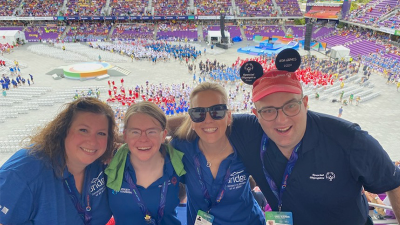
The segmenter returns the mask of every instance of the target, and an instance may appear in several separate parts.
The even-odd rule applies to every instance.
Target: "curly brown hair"
[[[108,161],[110,159],[115,148],[116,134],[116,124],[114,118],[114,113],[110,106],[95,98],[81,98],[69,103],[65,104],[63,109],[53,120],[31,137],[31,138],[28,148],[31,154],[43,159],[48,159],[56,174],[61,177],[66,166],[65,140],[72,123],[75,119],[76,115],[81,112],[87,112],[105,115],[108,121],[108,128],[107,147],[106,152],[98,159],[104,162]]]

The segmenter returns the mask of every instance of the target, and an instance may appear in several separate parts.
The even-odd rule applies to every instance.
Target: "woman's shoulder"
[[[0,169],[0,174],[7,174],[8,176],[17,175],[22,179],[28,182],[35,181],[40,176],[46,176],[50,173],[53,173],[53,169],[49,165],[48,161],[44,157],[40,157],[36,154],[31,154],[29,150],[25,149],[21,149],[12,156],[4,164]]]
[[[174,137],[170,143],[175,149],[184,153],[187,154],[189,150],[196,148],[197,143],[197,139],[193,140],[194,141],[190,141],[183,139],[181,139]]]

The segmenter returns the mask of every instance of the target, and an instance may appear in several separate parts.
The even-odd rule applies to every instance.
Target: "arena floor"
[[[358,123],[364,129],[377,139],[388,153],[392,160],[400,160],[399,144],[400,124],[400,92],[397,92],[394,84],[386,85],[386,79],[379,75],[373,74],[370,80],[374,85],[374,92],[380,92],[380,96],[367,102],[363,102],[358,106],[353,105],[345,106],[342,118],[348,120]],[[69,65],[73,63],[50,57],[35,54],[27,50],[27,46],[35,44],[28,44],[18,48],[12,54],[4,54],[5,57],[11,60],[18,60],[20,64],[24,64],[29,67],[21,70],[23,76],[27,76],[30,72],[34,77],[35,86],[52,87],[52,91],[48,95],[54,94],[60,91],[69,90],[83,86],[102,86],[107,87],[107,80],[98,81],[94,80],[81,81],[65,79],[55,80],[49,75],[44,74],[57,67]],[[193,75],[188,73],[187,67],[184,64],[180,65],[178,61],[165,62],[160,62],[155,65],[147,61],[137,61],[131,62],[129,57],[129,62],[121,63],[110,63],[131,71],[130,75],[123,78],[125,88],[130,87],[134,87],[138,84],[143,86],[147,80],[151,83],[177,84],[183,82],[192,84]],[[38,109],[40,110],[31,111],[27,114],[22,114],[15,118],[8,118],[4,123],[0,123],[0,141],[6,141],[13,137],[14,131],[26,127],[25,125],[38,125],[41,121],[51,119],[58,111],[62,103],[58,103],[52,106],[45,106]],[[236,52],[238,48],[247,46],[247,44],[256,45],[252,42],[246,42],[236,43],[229,50],[216,49],[212,50],[207,46],[207,55],[200,58],[203,62],[208,58],[211,60],[217,59],[217,61],[230,65],[239,57],[244,58],[249,58],[253,56]],[[331,103],[330,99],[322,100],[317,100],[310,95],[309,105],[311,110],[329,114],[336,116],[341,105],[338,103]],[[13,154],[11,153],[0,153],[0,166]],[[121,77],[111,77],[119,86]],[[311,52],[318,57],[326,57],[321,54],[316,52]],[[107,99],[106,92],[103,92],[101,96],[103,100]],[[308,54],[300,49],[300,54]],[[205,45],[203,44],[200,50],[203,50]],[[89,47],[87,51],[92,51]]]

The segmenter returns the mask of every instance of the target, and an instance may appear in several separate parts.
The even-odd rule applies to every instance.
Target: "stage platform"
[[[252,55],[258,56],[259,55],[269,55],[269,56],[278,54],[281,51],[288,48],[299,49],[299,43],[295,41],[292,41],[287,44],[278,43],[274,43],[272,46],[262,45],[261,42],[259,46],[249,46],[241,48],[238,49],[237,52]]]
[[[107,75],[112,76],[125,76],[130,74],[130,71],[117,66],[112,65],[106,62],[81,62],[83,63],[78,63],[66,66],[61,66],[46,73],[46,74],[51,75],[57,74],[58,76],[70,79],[81,80],[85,80],[94,79],[98,77],[103,77]]]

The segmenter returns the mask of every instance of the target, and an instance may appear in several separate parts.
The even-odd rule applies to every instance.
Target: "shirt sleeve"
[[[381,193],[392,190],[400,186],[400,169],[396,167],[386,152],[376,139],[375,139],[365,131],[361,131],[359,127],[355,132],[354,140],[352,146],[352,150],[350,153],[350,163],[353,176],[357,181],[361,182],[365,189],[366,190],[373,193]]]
[[[33,212],[33,196],[31,191],[27,183],[22,180],[15,172],[7,170],[0,170],[0,224],[30,224],[31,215]]]

